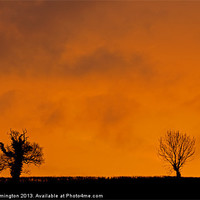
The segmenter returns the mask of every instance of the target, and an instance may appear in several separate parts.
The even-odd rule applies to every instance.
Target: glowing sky
[[[31,176],[150,176],[169,175],[169,170],[157,156],[158,139],[169,130],[179,130],[196,138],[196,158],[184,167],[182,172],[183,176],[200,176],[200,122],[200,25],[200,2],[194,1],[112,1],[108,2],[102,1],[20,1],[0,1],[0,131],[1,141],[7,143],[8,139],[7,133],[10,128],[18,130],[27,129],[31,140],[37,142],[44,148],[45,162],[40,168],[31,167]]]

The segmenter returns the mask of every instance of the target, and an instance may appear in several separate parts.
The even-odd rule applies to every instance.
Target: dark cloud
[[[0,106],[1,114],[4,115],[9,113],[12,114],[12,109],[15,104],[17,98],[16,94],[18,93],[14,90],[10,90],[0,95]]]
[[[61,125],[64,119],[64,115],[63,110],[59,109],[54,110],[51,114],[50,112],[50,114],[45,120],[45,124],[49,126],[49,125],[52,126],[54,124],[57,126]]]
[[[87,119],[90,123],[91,127],[96,127],[97,128],[95,137],[99,140],[99,139],[111,145],[117,145],[118,147],[123,146],[124,148],[127,144],[128,147],[131,142],[133,137],[135,137],[134,128],[134,124],[130,124],[130,121],[134,121],[137,113],[141,110],[141,105],[135,100],[122,95],[116,94],[103,94],[105,95],[92,96],[85,99],[85,108],[82,114],[78,119],[83,119],[81,120]]]
[[[188,97],[188,100],[183,100],[184,102],[180,105],[184,107],[185,107],[189,109],[195,110],[195,111],[199,112],[200,108],[200,101],[199,103],[200,98],[200,94],[190,97]]]
[[[1,2],[2,6],[0,10],[1,24],[1,42],[1,46],[0,50],[1,54],[1,65],[0,70],[3,72],[20,74],[24,75],[27,74],[34,74],[38,73],[44,75],[45,73],[53,68],[52,63],[56,63],[60,54],[63,50],[65,43],[76,34],[76,26],[81,16],[81,10],[85,8],[75,3],[57,3],[56,5],[53,3],[36,4],[33,2],[26,2],[22,3],[14,2]],[[80,16],[77,16],[76,12],[78,12]]]
[[[132,78],[136,76],[140,76],[148,80],[154,76],[155,76],[156,72],[153,68],[151,64],[147,63],[145,57],[139,54],[133,54],[130,59],[127,60],[124,56],[120,55],[120,52],[115,51],[113,52],[105,48],[100,48],[88,55],[83,56],[76,60],[75,64],[73,65],[62,65],[62,67],[58,70],[60,70],[60,74],[67,76],[77,77],[78,78],[82,76],[90,75],[94,75],[109,78],[109,79],[116,78],[123,78],[128,79]]]
[[[42,126],[46,127],[50,127],[48,128],[51,129],[54,127],[64,126],[64,125],[68,124],[67,117],[66,119],[66,114],[65,109],[66,111],[66,105],[63,105],[62,99],[59,99],[56,101],[44,99],[37,103],[36,110],[37,113]]]
[[[1,2],[0,14],[1,32],[0,39],[1,45],[0,49],[1,63],[0,72],[8,74],[13,73],[17,75],[40,76],[44,76],[68,75],[76,76],[85,75],[90,72],[98,73],[104,70],[106,74],[108,71],[119,72],[126,71],[127,66],[132,64],[134,69],[138,70],[144,74],[148,71],[148,67],[134,66],[139,57],[144,59],[144,56],[137,53],[133,57],[131,62],[127,63],[119,51],[114,52],[109,50],[108,46],[113,45],[115,41],[122,42],[126,38],[127,34],[133,33],[133,40],[137,40],[137,34],[138,30],[148,33],[150,25],[154,24],[158,16],[162,16],[160,10],[152,9],[148,9],[147,5],[137,6],[133,3],[127,4],[118,3],[92,2],[30,2]],[[66,51],[66,46],[72,45],[76,45],[87,39],[91,44],[95,36],[99,42],[105,43],[101,50],[97,47],[91,52],[86,52],[86,54],[78,59],[75,66],[70,66],[69,62],[62,63],[60,59],[62,54]],[[85,51],[84,47],[80,47],[81,51]]]

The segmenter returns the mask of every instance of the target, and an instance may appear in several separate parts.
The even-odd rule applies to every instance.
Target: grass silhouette
[[[120,177],[21,177],[18,184],[13,183],[11,178],[0,178],[0,184],[1,192],[9,193],[7,192],[16,193],[34,193],[32,194],[41,193],[50,193],[61,194],[65,193],[76,194],[102,194],[104,199],[150,199],[154,198],[155,199],[181,199],[200,199],[200,193],[198,187],[200,184],[200,178],[196,177],[183,177],[179,179],[175,177],[125,177]]]

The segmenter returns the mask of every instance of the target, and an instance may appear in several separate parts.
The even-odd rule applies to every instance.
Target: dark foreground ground
[[[70,199],[200,199],[200,178],[182,178],[178,179],[174,177],[123,177],[109,178],[79,177],[32,177],[30,178],[21,178],[20,183],[13,183],[10,179],[6,178],[0,178],[0,199]]]

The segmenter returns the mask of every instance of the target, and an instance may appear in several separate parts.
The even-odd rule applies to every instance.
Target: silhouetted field
[[[22,197],[40,199],[45,196],[48,200],[50,196],[47,195],[57,195],[59,196],[50,199],[60,199],[62,194],[65,199],[73,199],[73,197],[77,197],[74,199],[87,199],[90,197],[86,195],[91,195],[90,198],[109,199],[200,199],[200,178],[190,177],[185,177],[178,179],[175,177],[114,177],[110,178],[100,177],[22,177],[19,183],[13,183],[11,179],[7,178],[0,178],[0,200],[2,194],[15,194],[22,195]],[[34,196],[38,194],[42,196]]]

